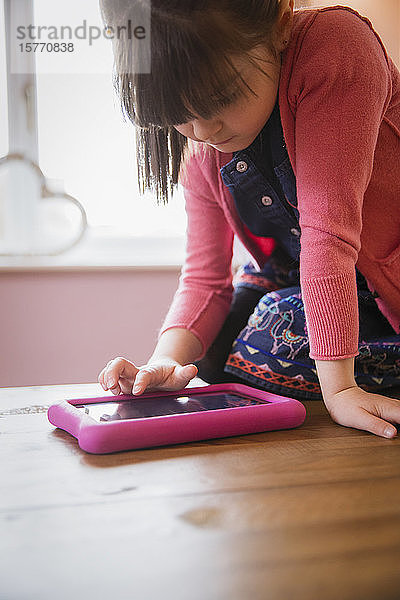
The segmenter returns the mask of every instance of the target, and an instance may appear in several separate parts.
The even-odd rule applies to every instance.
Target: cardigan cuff
[[[301,281],[301,286],[310,346],[310,358],[316,360],[337,360],[358,356],[359,324],[358,297],[357,292],[356,275],[355,271],[347,273],[313,279],[305,279]]]

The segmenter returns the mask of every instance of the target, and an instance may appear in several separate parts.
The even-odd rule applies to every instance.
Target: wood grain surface
[[[334,424],[321,402],[305,402],[307,417],[304,425],[297,429],[257,434],[99,456],[83,453],[73,437],[48,423],[46,412],[49,405],[63,398],[101,396],[105,394],[98,384],[0,389],[0,442],[1,464],[0,491],[0,600],[105,600],[237,600],[292,599],[383,600],[400,598],[400,439],[388,440]]]

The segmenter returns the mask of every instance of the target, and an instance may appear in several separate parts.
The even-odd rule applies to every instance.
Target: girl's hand
[[[333,420],[342,425],[368,431],[381,437],[392,438],[397,435],[397,430],[391,423],[400,423],[400,401],[395,399],[372,393],[366,391],[357,386],[354,386],[343,390],[333,395],[329,399],[325,399],[325,404]]]
[[[168,358],[160,359],[142,366],[138,367],[130,361],[122,357],[117,357],[108,363],[98,376],[98,381],[105,390],[110,390],[113,394],[117,395],[121,393],[128,394],[139,394],[147,390],[159,389],[164,390],[178,390],[184,388],[189,382],[197,374],[198,370],[196,366],[192,364],[183,366],[173,360]]]

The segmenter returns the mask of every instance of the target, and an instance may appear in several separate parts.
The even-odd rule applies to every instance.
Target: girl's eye
[[[217,108],[222,108],[233,104],[239,98],[241,94],[240,94],[239,90],[234,90],[228,94],[224,94],[221,98],[221,96],[212,97],[212,99],[214,103]]]
[[[238,88],[236,88],[224,93],[214,94],[208,97],[208,105],[212,104],[212,110],[206,115],[202,114],[203,118],[209,119],[213,118],[218,115],[225,108],[234,104],[238,99],[244,95],[242,91]],[[190,120],[183,123],[173,124],[174,128],[183,127],[189,124]]]
[[[226,97],[228,98],[223,98],[216,101],[216,106],[221,109],[222,108],[224,108],[234,103],[235,99],[234,98],[230,98]]]

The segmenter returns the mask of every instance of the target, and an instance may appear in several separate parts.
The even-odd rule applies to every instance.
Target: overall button
[[[268,196],[263,196],[261,199],[261,203],[265,206],[271,206],[273,202],[272,198]]]
[[[239,161],[236,165],[236,170],[239,172],[244,172],[247,170],[248,166],[246,162],[244,161]]]
[[[292,235],[299,237],[301,234],[300,230],[296,228],[292,228],[290,231]]]

